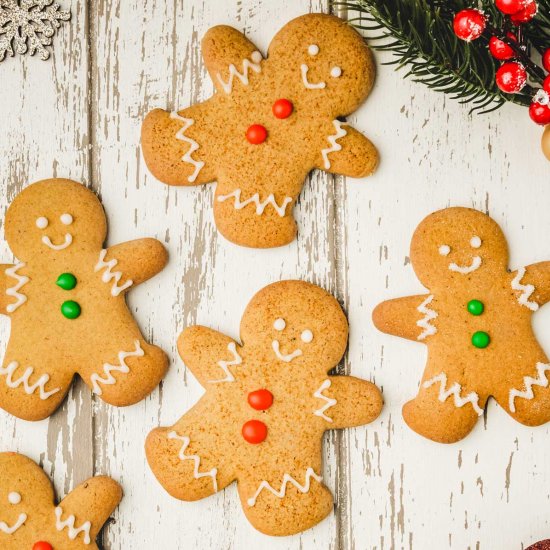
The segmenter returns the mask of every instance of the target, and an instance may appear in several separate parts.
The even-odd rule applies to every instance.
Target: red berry
[[[529,115],[534,122],[538,124],[545,125],[550,123],[550,94],[543,90],[539,90],[535,95],[529,109]]]
[[[272,108],[272,112],[276,118],[283,119],[288,118],[292,114],[293,110],[293,106],[292,102],[286,99],[279,99],[274,102]]]
[[[517,62],[509,62],[502,64],[497,71],[495,80],[497,85],[503,92],[512,94],[521,91],[525,84],[527,79],[527,74],[523,65]]]
[[[257,410],[266,410],[270,408],[273,402],[273,394],[269,390],[265,389],[259,389],[248,394],[248,402],[251,407]]]
[[[38,541],[40,542],[37,542],[33,545],[32,550],[53,550],[53,548],[51,544],[47,542],[43,541]]]
[[[516,13],[525,8],[529,0],[495,0],[495,4],[498,9],[504,14],[511,15]]]
[[[514,57],[514,50],[506,43],[502,40],[495,36],[491,36],[489,43],[489,48],[491,55],[495,58],[499,60],[506,60]],[[510,40],[517,41],[516,36],[511,33],[507,33],[507,36]]]
[[[453,25],[454,31],[458,38],[467,41],[477,40],[485,30],[486,23],[486,19],[484,15],[481,11],[474,9],[465,9],[460,11],[455,15]]]
[[[267,435],[267,426],[262,422],[258,420],[251,420],[242,425],[242,435],[245,440],[249,443],[253,444],[257,444],[261,443],[266,439]]]
[[[252,144],[261,144],[266,140],[267,136],[267,132],[266,128],[262,125],[258,124],[252,124],[247,130],[246,135],[246,139]]]
[[[542,56],[542,61],[544,69],[548,72],[550,72],[550,48],[547,48],[544,52]]]
[[[528,0],[525,8],[514,14],[510,16],[512,22],[517,25],[527,23],[533,19],[537,13],[538,7],[536,0]]]
[[[550,75],[548,76],[547,76],[543,82],[543,88],[546,92],[550,93]]]

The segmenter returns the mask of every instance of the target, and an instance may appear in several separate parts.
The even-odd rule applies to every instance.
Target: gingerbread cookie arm
[[[417,295],[394,299],[383,302],[377,305],[372,314],[372,318],[375,326],[381,331],[389,334],[416,341],[425,341],[425,339],[437,332],[435,321],[438,315],[436,311],[430,306],[433,299],[433,295]]]
[[[65,532],[69,539],[80,540],[86,544],[95,541],[100,530],[122,498],[122,490],[119,484],[107,476],[98,476],[87,480],[78,486],[61,501],[55,510],[57,531]]]
[[[0,264],[0,314],[8,314],[7,308],[10,303],[14,303],[17,301],[7,293],[9,289],[13,287],[17,282],[14,278],[12,281],[12,277],[5,271],[13,270],[15,266],[11,264]]]
[[[178,339],[178,351],[185,364],[199,381],[203,387],[208,388],[215,384],[221,384],[234,381],[237,370],[242,361],[239,346],[231,338],[204,326],[193,326],[184,330]]]
[[[378,162],[378,153],[371,141],[362,134],[350,126],[338,120],[334,120],[328,131],[326,139],[315,163],[315,167],[328,172],[357,178],[370,175],[376,169]]]
[[[526,307],[532,311],[536,311],[539,307],[550,301],[550,261],[533,264],[519,269],[512,273],[513,277],[511,284],[512,290],[515,291],[518,303],[522,306]]]
[[[206,33],[202,41],[202,51],[205,64],[218,92],[225,95],[230,95],[233,91],[249,85],[250,80],[261,72],[262,56],[253,43],[246,38],[241,32],[229,26],[220,25],[212,28]]]

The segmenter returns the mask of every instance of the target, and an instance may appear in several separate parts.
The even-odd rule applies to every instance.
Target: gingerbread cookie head
[[[154,430],[149,434],[146,445],[147,458],[155,475],[170,494],[182,500],[195,500],[213,494],[236,480],[244,512],[252,524],[262,532],[272,535],[286,535],[304,530],[316,524],[329,514],[333,506],[332,495],[322,483],[322,435],[325,430],[366,424],[378,417],[382,404],[380,392],[373,384],[353,377],[327,375],[344,353],[347,337],[347,321],[336,300],[321,288],[301,281],[284,281],[270,285],[258,293],[246,308],[241,325],[242,346],[230,338],[205,327],[197,326],[186,329],[177,342],[180,355],[207,391],[199,402],[173,426]]]
[[[546,539],[538,542],[525,549],[527,550],[550,550],[550,539]]]
[[[0,453],[0,546],[7,550],[27,549],[32,550],[98,550],[95,540],[101,528],[121,499],[122,493],[120,486],[110,478],[100,476],[90,479],[79,486],[56,506],[54,502],[54,492],[49,480],[41,468],[25,456],[15,453]]]
[[[106,238],[106,219],[100,202],[92,192],[82,185],[70,180],[59,179],[38,182],[27,187],[17,196],[7,210],[5,224],[5,236],[14,254],[22,261],[38,256],[50,261],[55,258],[67,254],[100,248]]]
[[[488,216],[478,211],[468,208],[454,207],[438,211],[425,218],[414,232],[411,244],[411,262],[416,275],[424,285],[432,288],[451,284],[465,278],[480,280],[501,272],[507,268],[508,257],[506,240],[498,224]]]

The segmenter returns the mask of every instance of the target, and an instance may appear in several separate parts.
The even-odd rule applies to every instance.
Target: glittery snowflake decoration
[[[0,0],[0,62],[6,58],[6,54],[12,55],[28,53],[33,56],[37,51],[42,60],[48,59],[51,51],[46,47],[51,45],[53,36],[62,23],[69,20],[71,15],[69,10],[61,10],[59,5],[51,0]]]

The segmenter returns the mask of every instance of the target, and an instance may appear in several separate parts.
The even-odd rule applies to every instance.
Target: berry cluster
[[[458,38],[467,41],[476,40],[486,32],[490,34],[489,43],[489,52],[496,59],[503,62],[496,72],[495,80],[498,87],[503,93],[514,94],[523,90],[529,77],[540,84],[541,88],[535,89],[529,111],[531,119],[538,124],[550,124],[550,76],[546,76],[542,69],[529,58],[527,45],[522,38],[522,25],[528,23],[536,16],[538,7],[536,0],[495,0],[495,5],[505,16],[505,22],[502,28],[498,29],[491,26],[487,16],[479,9],[465,9],[457,13],[454,18],[453,29]],[[550,72],[550,47],[542,55],[542,64],[546,72]]]

